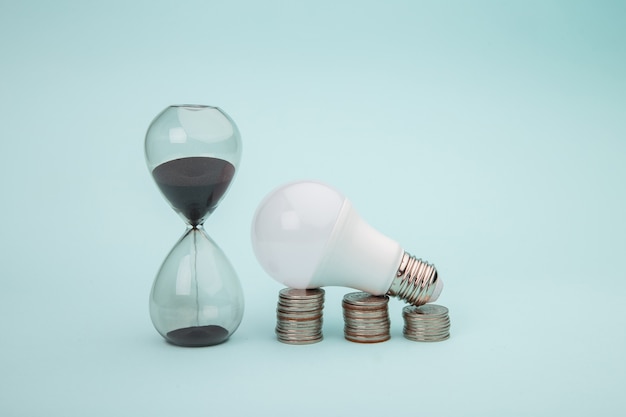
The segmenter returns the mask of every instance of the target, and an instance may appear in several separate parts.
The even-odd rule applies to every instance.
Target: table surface
[[[283,416],[353,415],[616,416],[626,413],[626,285],[624,263],[626,248],[626,51],[626,7],[621,2],[378,2],[176,1],[91,3],[60,0],[43,4],[15,2],[0,5],[0,125],[2,130],[0,176],[3,188],[0,311],[0,413],[4,416],[270,415]],[[451,339],[437,343],[416,343],[402,338],[401,301],[390,300],[391,340],[364,346],[344,340],[340,300],[351,288],[327,287],[322,343],[295,346],[278,343],[274,334],[276,302],[281,285],[269,278],[256,261],[250,243],[250,223],[258,202],[274,187],[296,179],[316,179],[333,185],[349,198],[363,218],[408,251],[435,264],[446,285],[438,303],[450,308]],[[148,315],[148,294],[158,267],[185,227],[158,192],[144,164],[143,141],[147,125],[165,106],[179,103],[204,103],[222,107],[238,123],[244,146],[242,162],[228,195],[204,226],[238,270],[247,306],[242,325],[226,344],[205,348],[180,348],[168,344],[154,331]]]

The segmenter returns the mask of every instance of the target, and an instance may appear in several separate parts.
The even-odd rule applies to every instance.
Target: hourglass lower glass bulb
[[[333,285],[354,288],[376,295],[390,294],[414,305],[420,305],[437,300],[443,288],[443,283],[434,266],[412,256],[401,248],[399,244],[371,227],[359,216],[348,199],[331,187],[318,182],[304,181],[285,185],[273,191],[260,204],[255,214],[252,226],[252,244],[257,259],[270,276],[289,287],[303,289]]]

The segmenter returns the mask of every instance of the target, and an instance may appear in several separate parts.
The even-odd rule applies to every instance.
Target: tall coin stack
[[[390,339],[390,322],[388,312],[388,304],[389,298],[386,296],[376,296],[363,292],[353,292],[345,295],[342,300],[344,323],[344,335],[347,340],[359,343],[376,343],[386,341]]]
[[[450,321],[447,308],[443,306],[434,304],[426,304],[421,306],[407,306],[403,308],[402,312],[404,320],[404,326],[403,333],[404,337],[410,340],[424,342],[434,342],[446,340],[450,337]]]
[[[284,288],[279,293],[279,299],[277,307],[277,325],[275,331],[279,341],[288,344],[309,344],[318,342],[323,339],[322,331],[324,296],[325,292],[322,288],[314,289],[300,289]]]

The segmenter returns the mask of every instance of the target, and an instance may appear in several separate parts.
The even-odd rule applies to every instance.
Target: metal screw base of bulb
[[[420,306],[429,302],[435,290],[438,278],[437,271],[434,266],[405,252],[402,259],[396,275],[387,293],[415,306]]]

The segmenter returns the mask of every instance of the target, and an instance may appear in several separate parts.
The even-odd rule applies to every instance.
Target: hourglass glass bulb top
[[[241,139],[237,127],[230,117],[217,107],[202,105],[176,105],[167,107],[151,123],[146,134],[145,151],[147,164],[159,188],[172,207],[177,212],[192,226],[198,226],[213,212],[225,194],[233,178],[241,156]]]
[[[353,208],[351,202],[335,189],[319,182],[301,181],[282,186],[270,193],[260,204],[254,216],[251,235],[253,250],[260,264],[271,277],[289,287],[302,289],[326,286],[345,286],[377,295],[389,294],[414,305],[420,305],[437,300],[443,288],[443,284],[434,266],[414,257],[402,249],[399,244],[368,225]]]

